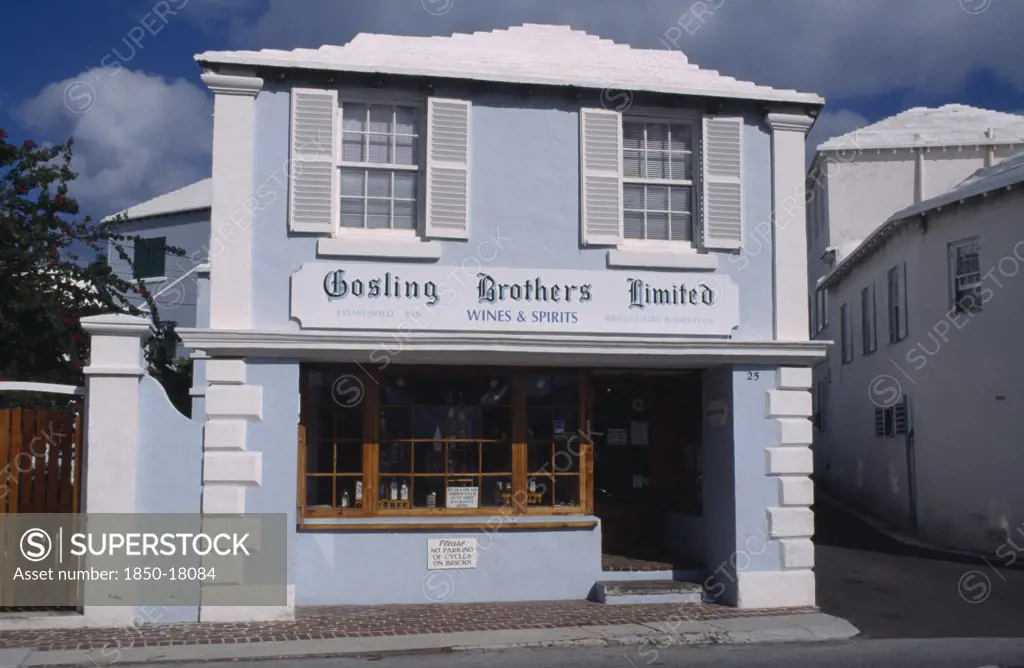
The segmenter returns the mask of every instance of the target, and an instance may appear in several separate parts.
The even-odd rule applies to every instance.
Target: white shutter
[[[331,234],[336,228],[339,208],[338,177],[336,166],[338,104],[336,90],[294,88],[292,92],[291,103],[289,218],[290,231],[306,233]]]
[[[604,109],[584,108],[580,111],[581,135],[581,231],[582,243],[590,245],[618,245],[623,236],[622,175],[622,118],[619,112]]]
[[[426,216],[425,235],[432,238],[469,239],[469,193],[470,121],[471,102],[463,100],[431,97],[428,101],[426,192]]]
[[[702,194],[701,201],[702,229],[702,244],[704,248],[714,250],[738,250],[742,245],[742,177],[743,157],[742,138],[744,123],[741,117],[704,116],[703,123],[701,161]]]

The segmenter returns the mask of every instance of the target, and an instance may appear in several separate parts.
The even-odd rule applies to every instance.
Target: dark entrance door
[[[605,554],[640,560],[673,561],[674,557],[669,533],[670,515],[683,510],[693,496],[696,476],[686,461],[687,454],[700,444],[700,395],[699,374],[680,374],[667,375],[594,375],[594,478],[595,512],[602,520],[602,547]]]

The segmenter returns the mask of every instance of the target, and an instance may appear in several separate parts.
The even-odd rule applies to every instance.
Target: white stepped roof
[[[677,51],[638,49],[564,26],[526,24],[506,29],[440,37],[421,37],[360,33],[344,46],[323,46],[317,49],[206,52],[195,56],[198,63],[293,68],[347,72],[419,76],[540,85],[571,86],[595,89],[610,89],[821,105],[825,102],[819,95],[771,88],[737,80],[689,63],[685,55]]]
[[[830,139],[817,147],[817,151],[860,149],[877,149],[1011,144],[1024,144],[1024,115],[1001,112],[958,104],[950,104],[935,108],[915,107],[863,128]]]
[[[207,209],[211,207],[212,199],[212,179],[207,178],[133,206],[121,212],[132,220]]]

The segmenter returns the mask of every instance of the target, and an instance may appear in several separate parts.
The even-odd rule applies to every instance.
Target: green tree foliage
[[[121,218],[96,222],[88,216],[80,216],[78,203],[69,194],[69,186],[77,175],[70,169],[73,141],[44,148],[29,140],[20,145],[9,143],[7,133],[0,128],[0,379],[84,385],[83,368],[89,356],[89,338],[81,327],[81,318],[102,313],[124,313],[151,318],[156,333],[144,350],[149,373],[163,383],[177,407],[188,415],[188,388],[191,366],[174,360],[172,343],[179,342],[176,334],[160,322],[158,304],[144,282],[137,277],[131,257],[124,249],[140,237],[120,234]],[[108,244],[132,268],[133,280],[116,275],[103,259],[82,260],[80,252],[103,258]],[[8,403],[38,403],[39,397],[16,397],[0,395]],[[169,254],[184,255],[182,249],[168,248]]]

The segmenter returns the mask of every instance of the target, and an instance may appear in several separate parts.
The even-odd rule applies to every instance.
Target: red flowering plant
[[[61,145],[41,147],[29,139],[19,145],[9,142],[7,133],[0,128],[0,376],[15,380],[81,385],[84,381],[82,370],[88,359],[89,338],[81,326],[81,317],[111,312],[141,315],[151,319],[157,334],[145,350],[150,373],[156,377],[178,370],[168,339],[178,342],[176,335],[162,324],[153,294],[137,276],[131,256],[124,250],[139,237],[120,233],[123,216],[97,222],[80,214],[78,202],[68,194],[76,175],[71,169],[72,139]],[[131,276],[113,271],[105,259],[109,247],[131,270]],[[86,260],[78,254],[91,252],[96,259]],[[185,251],[168,247],[167,252],[180,255]],[[10,404],[10,396],[0,395],[0,400]]]

